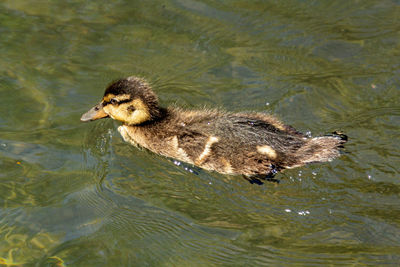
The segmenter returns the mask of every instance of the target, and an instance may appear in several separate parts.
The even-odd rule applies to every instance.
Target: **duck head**
[[[81,120],[85,122],[109,117],[122,122],[128,125],[137,125],[160,118],[162,114],[161,109],[158,104],[158,99],[147,82],[140,78],[132,76],[127,78],[118,80],[110,84],[107,88],[101,101],[86,113],[82,115]]]

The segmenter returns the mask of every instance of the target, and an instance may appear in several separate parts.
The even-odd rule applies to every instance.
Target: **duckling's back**
[[[125,140],[144,147],[156,153],[190,163],[205,169],[212,170],[227,174],[242,174],[248,176],[270,175],[285,168],[294,168],[312,162],[319,162],[331,160],[339,155],[339,147],[346,141],[337,136],[308,138],[291,127],[283,124],[272,116],[260,113],[239,113],[235,114],[220,112],[215,110],[199,111],[183,111],[179,109],[170,109],[166,117],[156,123],[138,126],[126,126],[121,132]]]

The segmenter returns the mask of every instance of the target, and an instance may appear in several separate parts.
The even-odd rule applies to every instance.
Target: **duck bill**
[[[83,114],[80,120],[84,122],[96,120],[103,118],[109,117],[110,116],[106,113],[104,111],[101,103],[99,103],[87,112]]]

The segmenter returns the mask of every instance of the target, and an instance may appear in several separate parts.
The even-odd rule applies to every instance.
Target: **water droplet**
[[[307,210],[305,211],[299,211],[298,214],[304,216],[309,214],[311,213]]]

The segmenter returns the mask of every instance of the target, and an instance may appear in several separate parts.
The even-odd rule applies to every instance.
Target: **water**
[[[395,1],[81,1],[10,1],[0,3],[0,167],[0,265],[49,266],[186,266],[323,265],[398,265],[400,261],[400,182],[399,178],[400,72],[399,3]],[[106,85],[112,80],[134,74],[144,77],[152,83],[164,105],[176,105],[188,108],[218,107],[231,111],[250,110],[275,114],[285,122],[315,136],[339,130],[348,134],[347,153],[332,162],[294,169],[278,175],[280,184],[252,185],[240,177],[231,177],[208,172],[124,144],[116,129],[119,124],[108,119],[86,124],[79,122],[80,115],[99,100]]]

